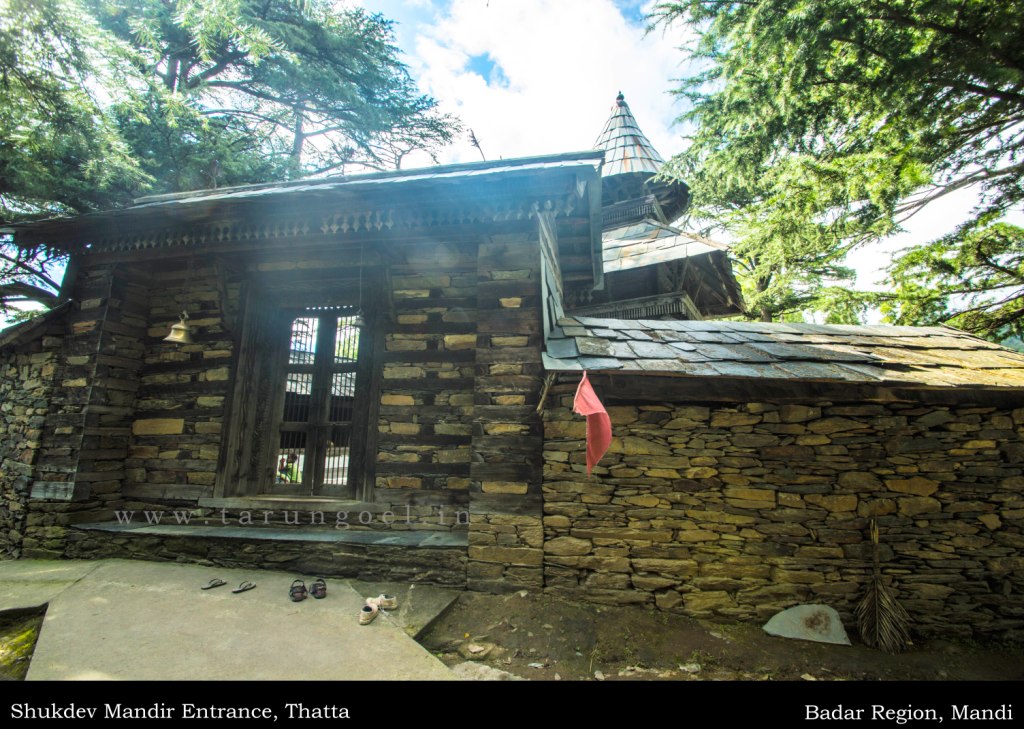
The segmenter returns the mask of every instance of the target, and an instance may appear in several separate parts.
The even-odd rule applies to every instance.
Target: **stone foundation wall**
[[[113,504],[96,497],[81,501],[71,502],[33,499],[29,502],[25,534],[21,557],[35,559],[67,559],[68,535],[73,533],[75,524],[109,520],[114,519],[113,511],[120,507],[121,503]]]
[[[456,588],[464,587],[466,576],[465,547],[420,547],[302,542],[127,535],[71,530],[67,536],[67,558],[76,559],[119,558],[190,563],[231,568],[265,569],[328,577],[433,584]],[[259,583],[259,575],[252,578]]]
[[[184,523],[236,527],[324,527],[349,531],[466,531],[470,522],[468,506],[448,503],[429,504],[352,502],[342,511],[312,507],[297,508],[298,504],[278,504],[254,501],[247,507],[197,507],[189,501],[169,502],[127,501],[116,519],[142,525],[158,519],[157,523],[168,524]]]
[[[537,588],[543,583],[543,547],[544,531],[540,516],[525,515],[480,513],[471,515],[469,529],[469,559],[467,575],[470,588],[479,591],[496,593],[509,592],[525,588]]]
[[[0,554],[9,557],[20,557],[26,526],[27,506],[34,475],[34,468],[39,450],[51,396],[60,339],[45,337],[25,347],[23,352],[0,354],[0,459]]]
[[[88,522],[183,524],[219,526],[225,529],[262,527],[357,532],[379,531],[466,532],[471,518],[467,507],[450,504],[356,504],[346,512],[273,508],[230,509],[197,507],[188,500],[139,501],[128,499],[111,513],[103,502],[91,499],[82,502],[28,501],[27,518],[19,515],[18,506],[7,507],[11,515],[24,521],[24,546],[19,556],[34,558],[72,559],[99,556],[195,561],[197,551],[190,543],[216,542],[209,553],[218,555],[214,563],[231,565],[232,550],[241,550],[245,541],[232,538],[215,540],[114,535],[80,530],[76,525]],[[355,546],[348,552],[339,552],[339,565],[349,569],[346,554],[368,555],[371,563],[394,561],[398,566],[408,563],[394,557],[403,547]],[[272,541],[265,549],[255,541],[242,552],[265,554],[266,568],[276,568]],[[307,542],[289,546],[293,559],[298,559]],[[314,552],[327,560],[326,546],[316,546]],[[422,563],[414,560],[412,564],[429,573],[428,560]],[[151,544],[159,544],[159,550],[146,555]],[[380,574],[397,574],[391,566]],[[104,544],[102,554],[90,554]],[[465,567],[463,563],[461,584],[465,583]],[[323,574],[344,574],[324,569]],[[242,555],[239,564],[251,559]],[[465,546],[460,551],[465,562]]]
[[[852,614],[872,571],[871,518],[878,520],[882,573],[912,617],[918,634],[1024,636],[1024,431],[1024,411],[984,407],[818,402],[806,404],[659,404],[608,407],[615,436],[610,450],[589,480],[585,474],[585,421],[571,413],[571,395],[555,400],[545,416],[544,527],[544,577],[548,590],[599,602],[643,604],[705,618],[764,620],[779,610],[799,603],[820,602],[837,608],[850,629],[856,625]]]

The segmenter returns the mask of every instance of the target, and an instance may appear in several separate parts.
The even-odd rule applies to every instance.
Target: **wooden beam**
[[[378,462],[376,468],[377,476],[394,475],[435,475],[458,476],[466,477],[470,475],[470,463],[400,463]]]
[[[1024,407],[1024,391],[1007,388],[1002,390],[960,387],[938,388],[915,388],[896,386],[799,380],[795,381],[724,378],[680,377],[591,371],[588,376],[604,402],[760,402],[764,401],[785,402],[829,401],[838,402],[904,402],[908,403],[972,405],[1007,408]],[[560,374],[560,383],[552,388],[551,394],[567,394],[575,391],[579,374]]]

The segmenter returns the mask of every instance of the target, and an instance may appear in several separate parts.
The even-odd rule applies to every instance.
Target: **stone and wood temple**
[[[952,329],[747,322],[726,247],[672,226],[688,205],[689,189],[654,177],[662,162],[620,96],[593,151],[148,197],[127,208],[17,226],[15,244],[64,250],[70,259],[58,307],[0,333],[0,541],[10,557],[95,558],[112,556],[435,583],[485,591],[536,589],[591,601],[637,605],[719,619],[764,619],[782,608],[809,602],[831,604],[848,622],[872,572],[871,522],[879,528],[882,573],[922,634],[1024,636],[1024,356]],[[613,444],[590,478],[585,473],[585,420],[572,412],[573,394],[584,369],[611,415]],[[165,339],[184,311],[191,334],[184,343]]]

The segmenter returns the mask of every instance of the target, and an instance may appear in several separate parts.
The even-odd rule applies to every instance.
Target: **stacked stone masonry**
[[[383,489],[463,492],[461,496],[453,494],[451,502],[466,504],[465,492],[469,489],[473,413],[474,355],[476,340],[476,242],[423,244],[407,251],[403,265],[393,266],[388,277],[388,297],[394,310],[385,325],[376,465],[376,488]],[[379,494],[386,502],[389,492]]]
[[[0,547],[6,557],[20,557],[25,532],[28,502],[33,480],[33,468],[39,453],[56,369],[57,355],[61,339],[52,337],[47,337],[37,341],[25,351],[11,356],[0,363],[0,493],[3,497],[0,512]]]
[[[542,576],[544,531],[541,518],[533,515],[492,514],[482,513],[471,515],[469,539],[467,578],[472,589],[488,592],[508,592],[525,588],[529,589],[538,588],[542,585]]]
[[[1024,638],[1024,411],[984,407],[816,402],[805,404],[639,404],[608,407],[615,435],[610,450],[589,480],[584,465],[585,422],[571,413],[571,397],[562,397],[545,415],[544,528],[544,575],[548,590],[599,602],[646,605],[703,618],[762,620],[791,605],[818,601],[836,607],[849,627],[855,626],[854,611],[872,571],[871,519],[878,521],[882,573],[914,620],[917,633]]]
[[[114,554],[228,564],[242,539],[181,539],[75,526],[93,521],[114,524],[147,512],[248,526],[249,515],[275,512],[266,526],[289,526],[287,513],[323,511],[326,531],[340,509],[371,516],[368,524],[350,520],[348,528],[473,532],[452,577],[435,579],[495,591],[543,586],[542,518],[543,426],[536,409],[543,382],[540,228],[564,229],[567,256],[578,258],[592,249],[599,153],[509,168],[452,170],[439,176],[401,173],[364,181],[333,181],[306,198],[299,187],[224,192],[224,203],[197,196],[114,214],[101,226],[95,217],[59,228],[72,257],[63,295],[70,299],[49,341],[54,357],[53,387],[47,392],[43,432],[4,445],[3,457],[32,465],[17,478],[4,474],[9,513],[17,511],[29,489],[24,530],[13,516],[8,529],[29,557],[60,557]],[[298,311],[357,306],[364,314],[357,357],[341,364],[319,349],[311,363],[287,363],[285,331]],[[328,426],[333,450],[348,448],[344,478],[315,484],[321,464],[304,461],[314,483],[282,483],[275,473],[279,431],[311,434],[317,458],[327,449]],[[304,419],[281,420],[289,391],[280,384],[291,374],[310,375],[310,387],[326,393],[325,381],[342,371],[356,373],[351,418],[325,420],[319,398]],[[163,341],[182,311],[188,312],[194,344]],[[401,565],[386,539],[394,535],[374,535],[388,564]],[[274,545],[247,544],[239,554],[258,552],[273,564]],[[50,233],[19,231],[19,242]],[[19,363],[27,348],[0,361]],[[348,431],[347,447],[333,436]],[[388,523],[387,512],[408,516]]]
[[[102,559],[113,558],[192,563],[213,567],[264,569],[339,578],[434,584],[457,588],[465,588],[466,570],[466,553],[464,547],[430,548],[399,546],[223,539],[210,539],[162,536],[131,536],[88,531],[70,531],[67,536],[67,559]]]
[[[75,306],[49,341],[57,348],[55,382],[34,476],[75,491],[73,498],[42,495],[30,502],[26,546],[33,557],[68,557],[75,523],[145,517],[145,512],[171,515],[183,508],[195,519],[214,518],[243,525],[266,518],[258,506],[209,509],[198,502],[219,497],[217,482],[236,371],[243,312],[243,280],[269,276],[277,283],[312,270],[350,278],[358,255],[295,258],[285,250],[267,250],[241,266],[210,256],[159,263],[83,265],[72,293]],[[476,507],[477,529],[486,529],[487,515],[510,508],[519,519],[519,503],[530,490],[534,522],[531,534],[517,543],[533,560],[523,576],[522,559],[500,564],[492,552],[485,572],[508,568],[510,583],[542,585],[537,539],[540,528],[541,425],[534,411],[541,378],[539,290],[535,222],[528,220],[505,225],[506,233],[484,238],[478,235],[408,241],[385,263],[368,253],[365,261],[383,273],[367,276],[365,302],[384,301],[386,309],[374,309],[373,358],[376,398],[372,499],[353,504],[349,529],[467,530],[472,499],[483,496],[489,503]],[[163,340],[182,311],[188,312],[194,344],[174,344]],[[268,524],[288,526],[288,511],[274,508]],[[504,582],[487,580],[487,589],[507,589]],[[338,514],[328,509],[324,519],[333,523]],[[388,521],[387,512],[402,516]]]
[[[49,394],[48,412],[35,465],[22,552],[25,557],[63,557],[66,533],[74,523],[112,519],[122,506],[127,473],[125,466],[130,447],[132,419],[146,335],[149,290],[146,271],[137,267],[113,264],[96,266],[79,274],[74,288],[74,307],[40,340],[43,348],[53,347],[57,350],[53,387]]]
[[[541,545],[543,540],[540,509],[542,425],[536,407],[543,380],[540,350],[542,339],[540,255],[534,236],[495,235],[480,245],[477,263],[478,287],[478,321],[475,356],[476,366],[471,508],[467,578],[469,588],[481,591],[502,592],[543,586]]]
[[[131,429],[131,443],[126,466],[126,495],[144,502],[178,502],[213,496],[225,403],[230,390],[229,381],[234,351],[233,334],[228,323],[238,320],[239,285],[225,283],[217,266],[179,263],[150,273],[150,300],[142,365],[139,374],[139,387]],[[188,313],[195,343],[183,345],[163,341],[183,311]]]

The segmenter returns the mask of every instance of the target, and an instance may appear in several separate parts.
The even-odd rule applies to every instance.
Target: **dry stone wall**
[[[922,634],[1024,636],[1024,411],[988,407],[847,403],[640,404],[608,407],[615,438],[592,479],[585,476],[585,422],[571,413],[571,397],[565,396],[545,413],[544,572],[547,589],[599,602],[643,604],[705,618],[764,620],[783,608],[806,602],[826,603],[838,609],[849,627],[854,626],[853,611],[872,572],[871,518],[878,520],[882,572]]]
[[[58,319],[40,342],[44,349],[54,347],[58,352],[55,362],[54,385],[36,459],[22,552],[25,557],[63,557],[66,534],[74,523],[113,519],[115,510],[121,509],[126,476],[125,459],[128,454],[134,401],[139,387],[138,372],[142,362],[149,293],[144,273],[133,266],[103,263],[79,272],[74,282],[72,309]]]
[[[7,354],[0,363],[0,499],[0,549],[5,557],[20,557],[25,532],[28,501],[47,414],[49,409],[60,339],[45,336],[20,352]]]

